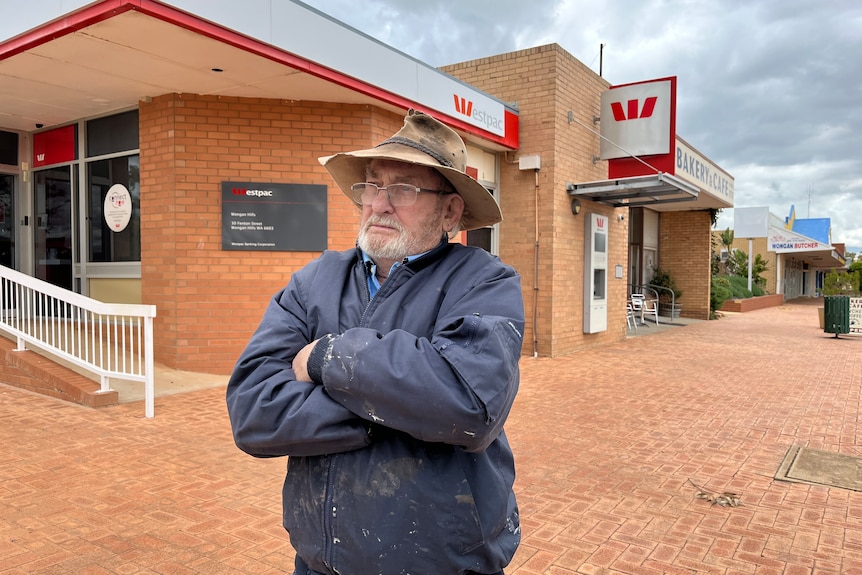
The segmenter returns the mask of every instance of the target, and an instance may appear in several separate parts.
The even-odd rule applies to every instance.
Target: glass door
[[[15,234],[16,230],[15,221],[16,214],[15,207],[15,176],[4,174],[0,174],[0,265],[15,269]]]
[[[34,212],[35,216],[34,243],[35,277],[72,291],[73,281],[72,221],[73,213],[73,183],[71,166],[64,166],[34,172]]]

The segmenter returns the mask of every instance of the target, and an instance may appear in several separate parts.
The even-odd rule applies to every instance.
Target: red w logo
[[[604,228],[604,224],[605,220],[604,218],[597,218],[596,220],[598,229],[599,228]]]
[[[627,120],[649,118],[653,114],[657,100],[656,96],[646,98],[642,110],[638,114],[639,103],[638,99],[627,100],[627,113],[623,109],[622,102],[617,102],[611,103],[611,107],[615,121],[625,121]]]
[[[456,94],[453,94],[455,104],[455,108],[457,112],[466,116],[472,116],[473,101],[469,101],[462,97],[460,97]]]
[[[238,188],[232,188],[232,191],[233,195],[246,195],[246,189]]]

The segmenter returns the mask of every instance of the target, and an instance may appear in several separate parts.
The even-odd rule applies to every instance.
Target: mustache
[[[393,228],[402,233],[404,230],[403,226],[397,221],[389,217],[377,214],[372,214],[365,222],[362,230],[367,231],[371,225],[379,225]]]

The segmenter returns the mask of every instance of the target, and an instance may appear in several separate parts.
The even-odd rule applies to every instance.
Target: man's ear
[[[451,194],[444,197],[445,201],[443,211],[443,231],[447,233],[454,229],[461,220],[465,206],[463,198],[457,194]]]

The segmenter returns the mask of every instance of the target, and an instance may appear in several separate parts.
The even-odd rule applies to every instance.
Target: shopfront
[[[62,7],[25,9],[0,1],[2,12],[13,16],[0,25],[0,233],[0,264],[103,302],[156,304],[156,360],[178,369],[227,373],[255,327],[270,296],[286,284],[291,273],[325,249],[346,249],[355,245],[356,207],[337,190],[316,158],[347,149],[369,147],[399,129],[407,108],[429,110],[460,132],[468,143],[468,170],[500,200],[500,151],[517,149],[518,121],[516,108],[374,41],[296,2],[275,2],[259,14],[232,3],[157,2],[146,0],[67,3]],[[259,226],[263,233],[277,233],[284,243],[258,242],[254,248],[239,249],[224,242],[262,222],[246,214],[233,226],[223,191],[238,181],[248,189],[305,190],[320,218],[287,218]],[[501,243],[501,226],[462,233],[459,241],[497,252]]]
[[[0,101],[0,233],[0,263],[102,301],[157,305],[155,359],[175,369],[228,373],[272,295],[324,246],[292,242],[291,234],[315,235],[299,224],[278,230],[291,249],[243,249],[226,243],[260,222],[262,234],[279,225],[228,213],[232,190],[304,190],[321,213],[326,249],[347,249],[354,246],[357,210],[335,187],[316,158],[336,152],[372,146],[397,130],[408,107],[429,111],[460,132],[468,145],[468,170],[498,198],[505,220],[496,226],[463,234],[458,240],[491,251],[520,271],[527,314],[524,355],[555,356],[625,338],[625,300],[633,282],[644,281],[655,263],[674,269],[687,290],[687,311],[698,317],[709,307],[709,211],[732,203],[732,194],[717,202],[702,183],[686,181],[685,168],[646,176],[650,202],[641,204],[584,186],[573,196],[574,186],[607,181],[612,160],[602,158],[600,132],[615,116],[601,111],[609,83],[556,45],[543,46],[437,70],[358,33],[298,2],[271,0],[261,13],[246,11],[232,2],[85,1],[69,13],[28,14],[0,25],[0,80],[6,89]],[[693,202],[664,203],[661,188],[670,181],[677,199],[698,194]],[[9,0],[0,0],[0,9],[12,15]]]

